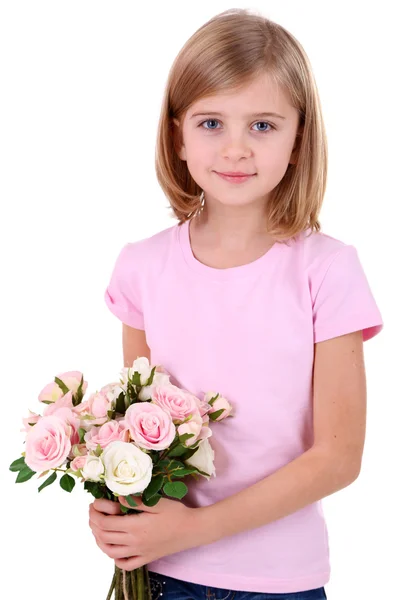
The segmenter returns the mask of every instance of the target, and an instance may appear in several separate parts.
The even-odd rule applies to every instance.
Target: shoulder
[[[330,284],[333,288],[346,285],[346,281],[359,279],[365,276],[363,269],[357,250],[355,246],[337,238],[322,232],[312,232],[308,230],[297,237],[295,244],[298,248],[301,255],[302,268],[308,280],[312,295],[316,294],[322,284],[327,288]]]
[[[127,267],[140,264],[140,266],[150,266],[158,263],[164,260],[167,255],[169,250],[174,243],[176,236],[178,224],[176,224],[151,235],[134,241],[128,242],[123,246],[120,252],[120,259],[125,263]]]
[[[164,250],[170,243],[172,238],[176,231],[178,224],[175,224],[171,226],[146,237],[131,242],[127,242],[125,246],[130,253],[139,252],[157,252],[160,250]]]
[[[313,270],[324,266],[328,266],[332,262],[340,255],[351,254],[355,252],[354,246],[323,232],[317,232],[308,230],[299,235],[297,242],[301,247],[306,270]]]
[[[346,265],[350,271],[354,268],[360,268],[360,263],[357,250],[353,245],[346,242],[326,233],[312,231],[309,229],[298,235],[292,243],[292,246],[299,258],[297,264],[301,264],[303,270],[308,276],[309,280],[314,280],[314,283],[318,283],[330,269],[334,268],[339,269]]]

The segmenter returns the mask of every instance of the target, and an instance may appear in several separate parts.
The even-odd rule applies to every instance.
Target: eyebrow
[[[278,118],[285,120],[285,117],[274,112],[264,112],[260,113],[257,113],[253,114],[245,115],[246,118],[259,118],[270,117],[270,116]],[[190,117],[191,119],[198,116],[218,116],[223,117],[224,115],[222,113],[213,111],[208,111],[210,112],[197,112],[195,113]]]

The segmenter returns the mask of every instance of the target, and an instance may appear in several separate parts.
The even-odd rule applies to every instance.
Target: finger
[[[94,509],[101,513],[113,515],[121,514],[120,506],[118,502],[114,502],[103,498],[99,499],[95,499],[92,504]]]
[[[127,547],[128,540],[131,544],[132,540],[128,534],[119,532],[99,531],[98,534],[99,539],[105,544],[110,545],[122,546]],[[127,552],[125,555],[126,556]]]
[[[131,524],[126,521],[121,521],[122,516],[116,516],[104,514],[95,510],[96,509],[92,508],[89,513],[89,524],[92,528],[93,525],[97,526],[100,530],[105,531],[123,532],[127,532],[127,527]],[[129,515],[125,517],[125,518],[129,518]]]
[[[101,515],[99,512],[95,522],[102,530],[107,531],[128,533],[132,533],[133,529],[137,523],[131,520],[136,517],[136,515],[115,516],[109,515]]]
[[[120,560],[124,561],[130,558],[134,555],[134,549],[125,545],[114,545],[106,544],[106,552],[110,558],[116,560]]]
[[[90,524],[93,535],[96,539],[101,541],[104,544],[108,544],[119,545],[123,546],[128,544],[128,542],[132,543],[132,538],[127,533],[123,532],[106,531],[100,528],[93,523]]]
[[[109,558],[114,559],[123,560],[127,555],[131,554],[131,550],[127,546],[108,544],[104,543],[101,539],[96,538],[96,542],[98,546]]]
[[[126,571],[131,571],[135,569],[139,568],[148,563],[142,556],[133,556],[128,558],[123,559],[115,559],[115,563],[117,567]]]

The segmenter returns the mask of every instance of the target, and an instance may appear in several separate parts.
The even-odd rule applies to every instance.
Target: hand
[[[137,514],[121,514],[120,504],[106,499],[97,499],[89,506],[89,523],[99,548],[113,559],[118,567],[127,571],[133,570],[164,556],[206,543],[204,535],[208,528],[203,524],[203,509],[186,507],[182,502],[163,498],[153,507],[148,507],[142,503],[140,499],[136,497],[137,509],[144,512]],[[131,508],[122,495],[119,502],[127,507]]]

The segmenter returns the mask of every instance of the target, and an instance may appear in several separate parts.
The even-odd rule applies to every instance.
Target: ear
[[[173,132],[174,140],[174,146],[176,151],[178,155],[181,160],[186,161],[186,150],[182,140],[183,135],[181,129],[180,130],[181,125],[179,121],[175,117],[174,120]]]

